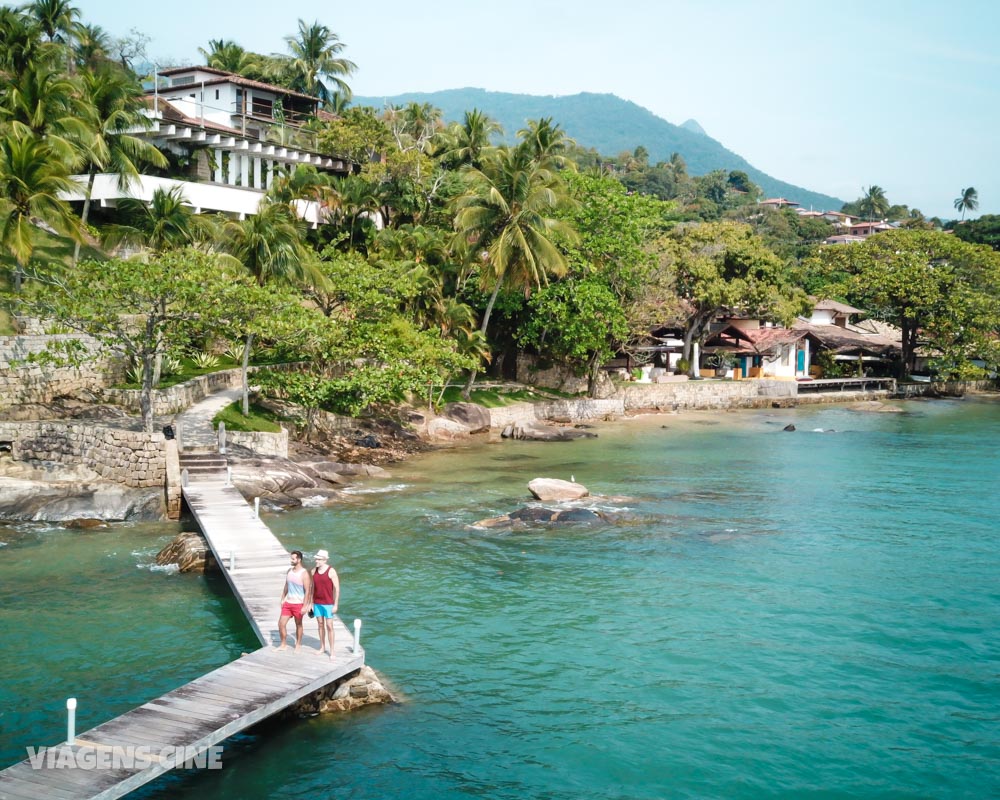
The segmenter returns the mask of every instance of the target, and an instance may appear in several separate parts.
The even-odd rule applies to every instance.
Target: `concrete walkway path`
[[[217,413],[242,397],[242,389],[238,387],[214,393],[175,416],[175,422],[179,424],[179,439],[181,452],[198,449],[216,449],[218,444],[217,434],[212,425],[212,420]]]

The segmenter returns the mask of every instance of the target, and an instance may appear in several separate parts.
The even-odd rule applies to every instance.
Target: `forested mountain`
[[[583,93],[570,96],[541,96],[495,92],[472,88],[464,88],[428,93],[409,93],[388,97],[355,97],[352,103],[381,109],[386,103],[400,105],[411,102],[428,103],[442,110],[445,121],[460,121],[465,111],[479,109],[500,122],[504,129],[507,141],[513,142],[527,119],[551,117],[583,147],[596,149],[601,155],[614,156],[642,145],[648,150],[651,163],[668,160],[673,152],[681,153],[691,175],[701,175],[716,169],[744,171],[770,197],[781,196],[820,210],[840,210],[843,200],[796,186],[767,175],[704,133],[696,121],[689,120],[678,127],[638,105],[610,94]]]

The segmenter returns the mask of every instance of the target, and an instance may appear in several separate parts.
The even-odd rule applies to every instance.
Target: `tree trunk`
[[[589,360],[588,367],[588,390],[587,394],[589,398],[596,399],[598,389],[599,365],[598,354],[594,353]]]
[[[153,354],[143,354],[143,371],[142,386],[140,396],[140,405],[144,428],[147,433],[153,433],[153,422],[152,401],[151,394],[153,386],[153,363],[154,359]]]
[[[498,280],[488,302],[479,331],[485,336],[491,314],[501,286],[502,281]],[[477,370],[470,369],[467,383],[461,394],[464,401],[469,402],[471,397],[471,391],[477,375]]]
[[[81,215],[81,234],[85,231],[89,215],[92,193],[97,171],[92,169],[89,174],[83,207]],[[74,245],[74,251],[72,259],[72,265],[74,266],[78,263],[81,246],[81,242],[77,240]]]
[[[245,417],[249,415],[249,397],[248,374],[248,363],[252,345],[253,333],[247,335],[245,343],[241,369],[242,391],[242,413]]]
[[[20,294],[22,289],[23,275],[23,265],[19,259],[15,259],[14,282],[14,287],[15,293]]]

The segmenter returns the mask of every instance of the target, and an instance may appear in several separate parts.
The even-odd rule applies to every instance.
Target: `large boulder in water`
[[[589,490],[580,484],[559,479],[537,478],[529,482],[528,486],[529,490],[535,498],[543,502],[553,502],[579,499],[589,495]]]
[[[437,417],[432,419],[427,423],[426,432],[427,438],[433,442],[443,442],[468,439],[471,432],[469,428],[463,424],[455,420],[443,417]]]
[[[213,571],[219,571],[219,566],[204,536],[197,532],[182,532],[158,553],[155,560],[158,565],[167,565],[176,564],[181,572],[189,572],[202,573]]]

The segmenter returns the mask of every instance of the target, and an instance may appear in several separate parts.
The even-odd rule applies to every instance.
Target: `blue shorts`
[[[316,618],[334,618],[333,605],[314,604],[313,607],[314,614]]]

